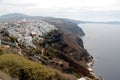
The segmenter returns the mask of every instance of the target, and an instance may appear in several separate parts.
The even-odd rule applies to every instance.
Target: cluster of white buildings
[[[2,23],[0,23],[0,30],[2,30],[6,29],[9,33],[10,36],[15,37],[17,38],[19,43],[24,44],[26,46],[34,46],[32,41],[34,40],[32,39],[38,39],[36,40],[42,39],[42,36],[47,33],[48,33],[53,30],[57,30],[57,28],[55,26],[48,23],[42,20],[28,20],[24,19],[20,21],[14,21],[10,22],[6,23],[8,22]]]

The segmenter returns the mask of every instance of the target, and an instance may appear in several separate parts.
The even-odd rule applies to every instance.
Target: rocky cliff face
[[[63,42],[67,44],[69,46],[69,50],[67,47],[65,47],[67,51],[65,52],[72,55],[73,55],[75,59],[79,61],[80,60],[82,60],[82,57],[86,59],[84,61],[89,62],[89,60],[92,61],[89,59],[87,59],[88,58],[86,57],[91,58],[90,54],[84,49],[83,42],[81,38],[80,37],[85,35],[85,34],[82,29],[77,26],[77,24],[69,22],[59,19],[49,18],[50,19],[45,18],[47,19],[43,19],[49,23],[54,25],[58,28],[59,32],[61,32],[63,35],[64,41]]]

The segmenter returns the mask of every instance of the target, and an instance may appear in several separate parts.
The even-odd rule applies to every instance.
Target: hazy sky
[[[29,15],[42,16],[48,16],[59,17],[75,19],[79,20],[83,20],[98,21],[120,21],[120,0],[0,0],[0,15],[6,14],[9,13],[16,13],[14,12],[24,13]]]

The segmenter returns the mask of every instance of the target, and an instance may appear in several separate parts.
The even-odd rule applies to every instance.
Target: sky
[[[90,21],[120,21],[120,4],[119,6],[120,0],[0,0],[0,15],[2,15],[10,13],[22,13],[34,16],[49,16],[61,18],[67,18],[79,20]]]

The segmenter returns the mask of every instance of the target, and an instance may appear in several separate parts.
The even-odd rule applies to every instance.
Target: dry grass
[[[7,74],[3,73],[5,72],[0,71],[0,79],[3,80],[11,80],[11,77]]]
[[[4,54],[0,56],[0,69],[9,74],[12,76],[17,77],[21,77],[19,78],[23,77],[27,79],[25,80],[33,80],[31,79],[36,80],[46,80],[52,77],[53,75],[53,71],[49,68],[40,64],[38,64],[29,60],[26,59],[20,56],[12,54]],[[26,75],[23,75],[24,74]]]
[[[75,80],[76,78],[70,75],[68,75],[56,70],[49,67],[47,67],[43,65],[39,64],[35,62],[33,62],[24,58],[24,57],[18,55],[12,54],[4,54],[0,56],[0,70],[4,71],[4,72],[9,74],[9,75],[13,77],[17,77],[21,80]]]

